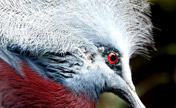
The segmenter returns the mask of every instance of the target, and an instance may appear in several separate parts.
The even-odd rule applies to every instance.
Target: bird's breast
[[[20,67],[23,74],[23,76],[19,74],[18,73],[15,69],[5,62],[0,58],[0,108],[26,108],[30,107],[45,108],[95,108],[95,101],[91,98],[85,94],[82,93],[78,94],[75,93],[60,84],[55,82],[52,80],[48,78],[44,78],[44,77],[38,74],[23,61],[21,62]]]

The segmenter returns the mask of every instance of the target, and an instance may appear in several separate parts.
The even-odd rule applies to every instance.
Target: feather
[[[48,78],[43,77],[38,74],[32,69],[31,69],[23,60],[21,65],[20,66],[25,77],[20,76],[13,67],[9,65],[4,61],[0,58],[0,107],[3,108],[54,108],[95,108],[96,103],[95,103],[94,99],[93,99],[85,94],[79,94],[79,95],[65,87],[59,83],[57,83],[52,80]]]
[[[152,24],[150,20],[150,7],[148,2],[144,0],[0,0],[0,46],[7,48],[9,47],[14,48],[18,47],[23,51],[28,51],[39,54],[44,54],[48,52],[61,53],[69,52],[73,52],[83,47],[87,50],[96,49],[95,44],[102,43],[108,45],[110,44],[118,49],[123,54],[129,57],[134,54],[139,54],[147,52],[146,46],[153,46],[153,40],[151,35],[152,31]]]

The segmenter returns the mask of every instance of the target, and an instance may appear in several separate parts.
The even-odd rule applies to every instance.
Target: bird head
[[[21,4],[17,2],[13,3],[21,5],[14,5],[15,12],[9,4],[9,10],[3,10],[1,17],[0,23],[3,28],[1,32],[1,46],[7,48],[7,49],[20,55],[28,62],[28,64],[40,74],[62,84],[71,90],[77,93],[84,93],[97,100],[100,94],[104,92],[112,92],[127,101],[132,107],[139,108],[144,108],[144,106],[137,95],[132,81],[129,63],[130,58],[135,54],[140,54],[146,51],[145,46],[153,44],[151,35],[152,25],[150,20],[148,17],[150,13],[149,5],[146,1],[130,0],[65,0],[61,1],[55,0],[51,1],[47,0],[42,2],[36,1],[29,2],[27,1]],[[8,15],[2,14],[7,12],[12,13]]]

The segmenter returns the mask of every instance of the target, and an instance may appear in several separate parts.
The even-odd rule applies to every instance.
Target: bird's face
[[[132,107],[139,108],[144,108],[144,107],[137,95],[135,91],[135,89],[131,79],[131,73],[129,65],[129,58],[124,56],[117,48],[113,47],[113,45],[94,44],[90,44],[89,47],[83,45],[83,46],[71,52],[59,55],[57,54],[50,55],[46,55],[46,60],[42,61],[42,65],[45,65],[47,72],[47,76],[48,76],[57,82],[60,82],[67,87],[72,90],[78,93],[84,93],[97,100],[100,94],[104,92],[112,92],[119,96],[129,103]]]
[[[128,58],[124,58],[122,54],[116,49],[111,47],[105,46],[99,46],[98,49],[97,53],[86,52],[85,57],[84,66],[81,70],[78,75],[76,75],[69,82],[74,82],[73,86],[72,85],[72,83],[66,83],[73,87],[76,87],[75,89],[78,90],[78,88],[83,91],[96,98],[99,96],[99,93],[106,92],[112,92],[121,97],[133,106],[133,107],[138,108],[142,108],[144,107],[140,100],[139,99],[135,91],[135,89],[131,79],[131,74],[129,66]]]

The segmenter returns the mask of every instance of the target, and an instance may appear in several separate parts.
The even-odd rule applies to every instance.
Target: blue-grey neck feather
[[[91,83],[87,81],[91,81],[91,79],[85,80],[83,80],[79,77],[82,77],[82,69],[84,65],[84,57],[79,55],[79,52],[69,53],[61,54],[47,53],[44,55],[40,56],[36,56],[32,54],[29,53],[31,52],[24,51],[24,53],[21,49],[17,48],[8,49],[2,49],[1,47],[0,52],[0,58],[2,59],[10,65],[17,70],[17,73],[24,77],[25,79],[25,77],[22,72],[20,66],[21,65],[20,60],[22,60],[28,64],[32,69],[43,77],[45,78],[49,78],[65,86],[75,92],[79,95],[81,93],[85,93],[90,96],[96,100],[97,100],[101,92],[103,92],[103,91],[102,87],[100,87],[92,81],[92,83]]]
[[[14,56],[16,55],[10,52],[6,49],[0,47],[0,59],[1,59],[7,63],[15,69],[20,75],[24,76],[24,75],[21,70],[20,65],[21,63],[18,57],[16,56]]]

